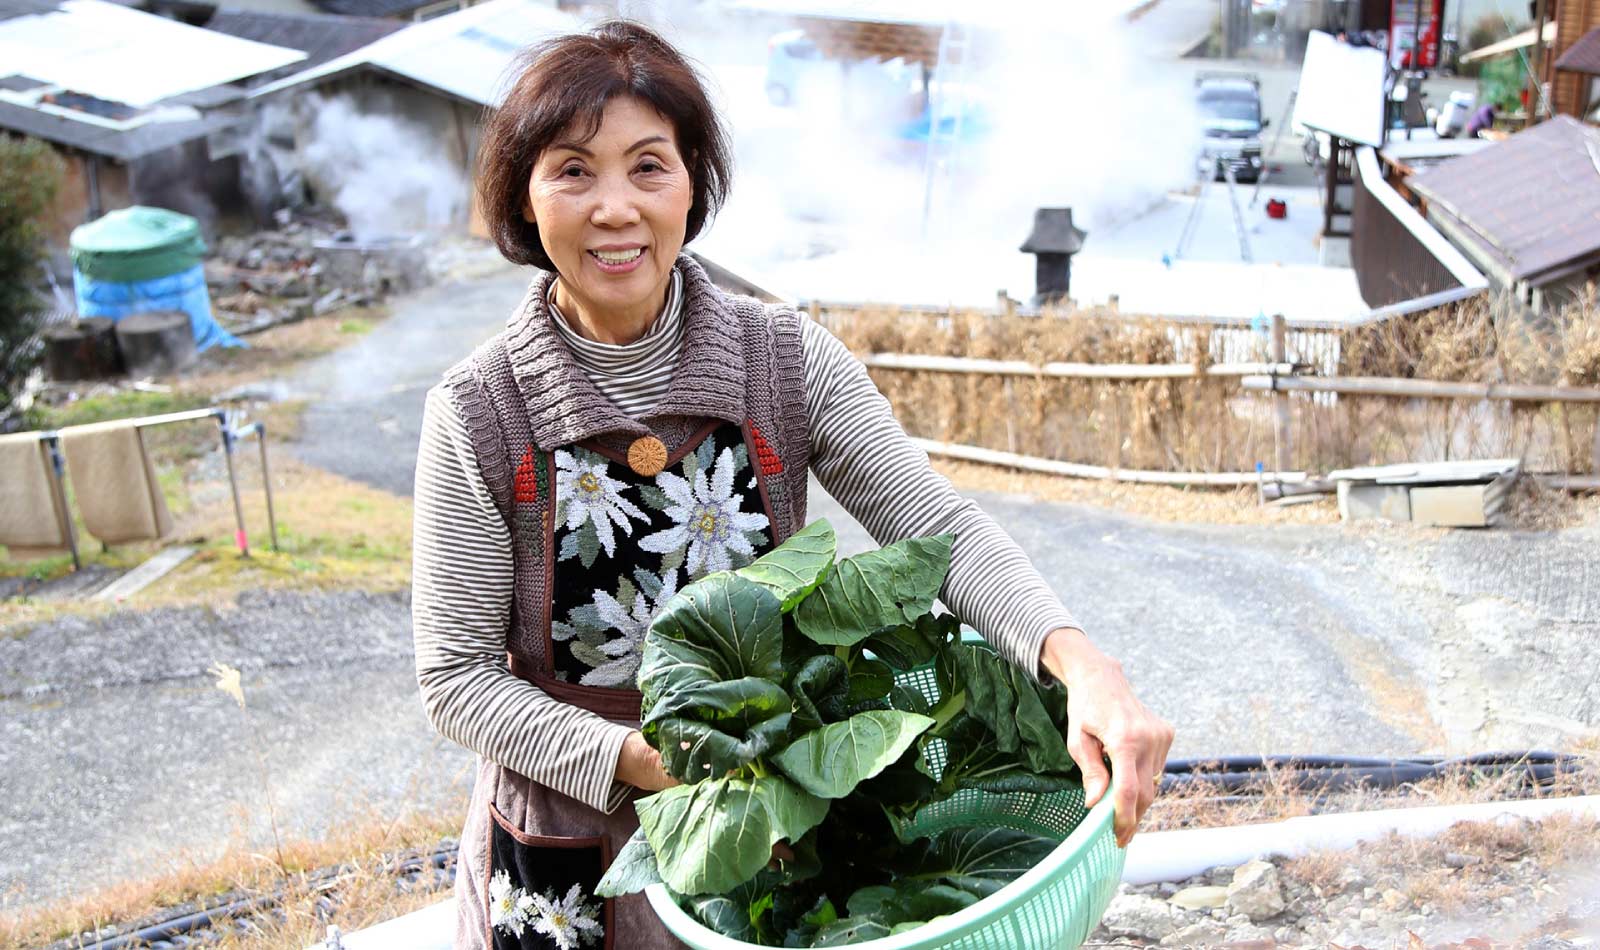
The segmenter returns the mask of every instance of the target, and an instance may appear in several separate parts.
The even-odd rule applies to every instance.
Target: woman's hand
[[[681,784],[664,770],[659,752],[650,746],[639,731],[635,730],[626,737],[619,755],[615,775],[617,780],[647,791],[660,791]]]
[[[1119,846],[1125,847],[1131,840],[1143,815],[1151,804],[1174,737],[1173,727],[1144,706],[1134,695],[1119,662],[1097,649],[1079,629],[1061,628],[1049,633],[1040,658],[1046,670],[1066,685],[1068,696],[1067,749],[1083,773],[1087,807],[1096,804],[1111,786],[1115,803],[1115,831]],[[1103,758],[1110,758],[1111,768],[1109,776]]]

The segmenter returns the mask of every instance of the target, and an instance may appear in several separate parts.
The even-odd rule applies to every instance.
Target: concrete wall
[[[91,162],[95,165],[94,176],[98,183],[101,213],[134,204],[127,167],[107,159],[58,148],[66,164],[66,174],[46,225],[49,243],[54,251],[65,252],[73,229],[93,219],[91,212]]]

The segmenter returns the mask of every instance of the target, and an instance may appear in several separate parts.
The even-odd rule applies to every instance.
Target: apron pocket
[[[489,944],[496,950],[612,950],[612,901],[595,897],[594,890],[611,860],[609,844],[605,836],[575,837],[531,835],[514,826],[491,802],[487,878]]]

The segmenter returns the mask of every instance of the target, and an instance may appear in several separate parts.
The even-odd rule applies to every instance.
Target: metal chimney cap
[[[1072,208],[1036,208],[1033,230],[1019,249],[1025,253],[1059,253],[1072,254],[1081,250],[1088,232],[1075,226],[1072,221]]]

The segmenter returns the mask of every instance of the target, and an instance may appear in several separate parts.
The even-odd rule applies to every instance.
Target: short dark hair
[[[679,151],[688,166],[694,197],[686,220],[685,243],[693,239],[725,200],[731,178],[731,157],[727,134],[707,95],[703,83],[688,59],[654,31],[630,20],[610,20],[585,33],[556,36],[521,51],[510,71],[518,75],[501,105],[488,111],[476,160],[476,194],[491,237],[508,260],[551,271],[555,269],[543,247],[536,225],[525,220],[522,214],[532,170],[541,152],[570,127],[585,140],[599,130],[606,104],[620,96],[632,96],[648,103],[674,127]]]

